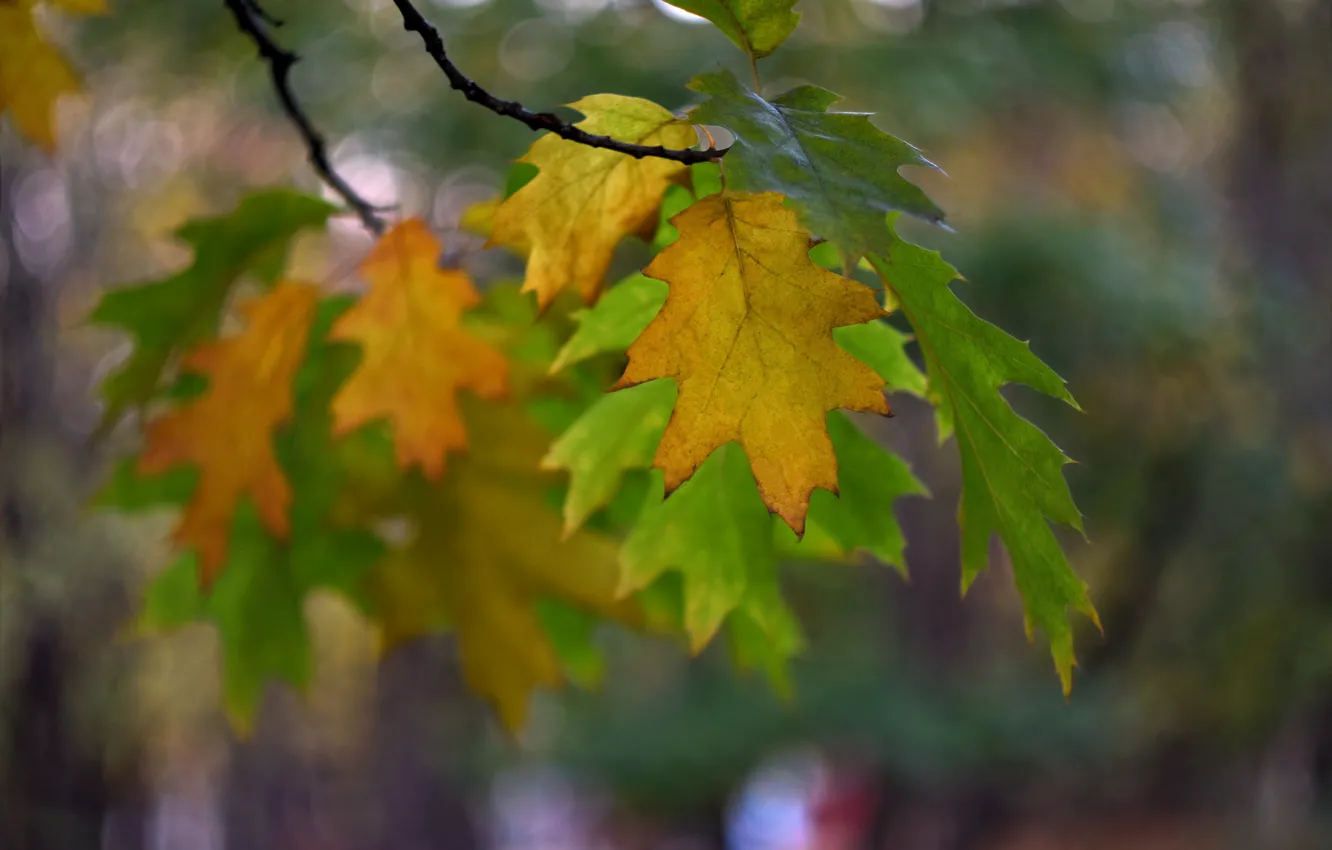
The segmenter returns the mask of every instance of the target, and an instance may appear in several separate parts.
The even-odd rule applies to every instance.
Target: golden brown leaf
[[[469,686],[493,702],[504,724],[513,731],[522,726],[533,689],[558,687],[563,679],[559,659],[537,615],[536,605],[543,598],[559,599],[583,610],[637,624],[637,604],[615,600],[618,581],[616,549],[610,541],[583,531],[564,539],[561,519],[544,496],[549,480],[537,470],[549,441],[519,406],[465,400],[464,405],[474,438],[471,450],[452,461],[448,474],[436,483],[408,475],[396,508],[412,520],[414,536],[406,546],[391,553],[372,571],[367,585],[387,645],[446,627],[456,631],[462,667]]]
[[[497,196],[471,205],[464,210],[458,219],[458,228],[463,231],[489,240],[494,230],[494,216],[504,199]],[[526,259],[532,251],[524,236],[520,241],[505,243],[507,248]]]
[[[210,583],[225,560],[233,516],[242,496],[251,496],[264,526],[279,538],[287,536],[290,487],[278,465],[273,448],[273,431],[290,418],[293,404],[292,381],[303,360],[311,321],[318,298],[318,290],[308,283],[282,282],[270,294],[241,306],[249,324],[240,335],[199,345],[184,357],[183,368],[207,376],[210,385],[201,397],[150,423],[139,465],[140,473],[157,474],[181,464],[196,464],[199,470],[198,486],[173,536],[179,544],[197,549],[203,582]]]
[[[661,198],[670,183],[688,174],[684,165],[657,158],[634,159],[626,154],[584,146],[552,135],[539,139],[520,161],[539,167],[539,174],[496,209],[489,244],[530,248],[524,291],[535,291],[542,310],[566,288],[574,288],[589,303],[596,299],[618,242],[627,235],[645,233],[655,226]],[[588,117],[576,126],[588,132],[638,144],[685,148],[697,142],[693,127],[650,101],[603,93],[587,97],[570,105]]]
[[[680,239],[656,257],[644,274],[665,281],[670,288],[664,308],[629,349],[629,365],[618,386],[624,387],[667,376],[677,380],[680,394],[653,463],[664,472],[668,492],[687,480],[715,449],[735,439],[744,447],[765,503],[801,534],[811,494],[816,487],[836,491],[837,464],[826,426],[826,412],[837,408],[890,413],[879,375],[834,343],[833,328],[876,320],[884,315],[870,289],[819,267],[809,259],[810,237],[777,193],[716,195],[701,200],[672,219]]]
[[[34,0],[8,0],[0,3],[0,114],[8,109],[21,133],[48,152],[55,149],[54,108],[61,95],[79,91],[78,77],[38,28],[34,15],[38,3]],[[63,11],[78,14],[93,14],[106,11],[103,0],[56,0],[52,4]]]
[[[480,301],[470,277],[464,271],[439,269],[440,245],[419,218],[398,225],[381,238],[362,265],[361,272],[371,285],[369,291],[335,323],[330,338],[358,342],[363,348],[362,362],[333,400],[334,434],[343,434],[378,418],[387,417],[393,425],[398,461],[404,468],[418,462],[428,477],[438,477],[443,471],[448,450],[467,448],[467,434],[457,406],[457,392],[464,388],[489,399],[502,396],[508,389],[508,364],[500,351],[461,328],[462,314]]]

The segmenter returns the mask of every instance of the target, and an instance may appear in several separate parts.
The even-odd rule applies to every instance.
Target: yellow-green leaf
[[[797,0],[666,0],[672,5],[707,19],[753,59],[763,58],[772,53],[788,38],[799,22],[801,16],[791,10]]]
[[[593,148],[550,135],[537,140],[521,161],[538,167],[539,173],[514,194],[504,200],[494,212],[489,244],[512,246],[529,254],[523,290],[535,292],[543,310],[562,290],[574,289],[588,302],[596,301],[617,244],[631,233],[650,238],[657,226],[657,209],[670,182],[686,179],[687,166],[659,158],[635,158],[615,151]],[[628,142],[682,149],[694,145],[697,137],[690,123],[649,101],[617,95],[604,94],[588,96],[569,106],[588,116],[576,126],[588,132]]]
[[[679,398],[655,457],[670,492],[687,480],[714,450],[735,439],[743,446],[766,504],[800,534],[813,489],[836,489],[837,464],[824,419],[836,407],[889,414],[880,376],[835,344],[834,328],[876,320],[884,314],[870,289],[817,266],[809,259],[810,237],[776,192],[758,195],[726,194],[704,198],[673,219],[681,237],[658,256],[644,273],[670,285],[666,305],[629,350],[629,364],[619,386],[628,386],[657,378],[672,378],[679,384]]]
[[[410,539],[373,569],[366,587],[387,645],[434,631],[450,629],[456,633],[463,672],[470,687],[493,704],[505,726],[514,731],[523,725],[533,690],[558,686],[563,680],[560,658],[541,622],[537,605],[544,599],[559,600],[581,610],[635,624],[640,621],[636,603],[617,599],[616,549],[610,541],[585,531],[564,538],[561,521],[544,496],[546,480],[537,467],[548,443],[545,436],[516,404],[499,405],[464,399],[464,408],[473,442],[468,452],[456,458],[440,481],[432,482],[410,473],[382,509],[408,519],[413,529]]]
[[[57,147],[54,120],[55,106],[60,97],[80,90],[78,76],[38,27],[34,12],[39,4],[36,0],[7,0],[0,3],[0,114],[8,111],[22,134],[49,153]],[[53,5],[65,12],[76,14],[94,14],[106,11],[103,0],[54,0]]]

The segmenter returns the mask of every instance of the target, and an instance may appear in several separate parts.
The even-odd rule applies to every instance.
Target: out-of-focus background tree
[[[332,596],[309,603],[318,670],[306,695],[274,687],[251,736],[237,740],[219,713],[216,639],[205,626],[145,639],[129,629],[144,581],[165,563],[164,525],[94,515],[84,504],[106,471],[108,445],[88,448],[98,415],[93,383],[124,355],[125,342],[82,321],[102,288],[157,276],[188,259],[170,232],[190,217],[227,211],[252,188],[285,183],[321,192],[253,54],[219,1],[112,0],[112,16],[55,27],[88,79],[88,96],[61,104],[61,154],[47,159],[0,129],[0,848],[7,850],[461,850],[473,848],[1046,850],[1056,848],[1312,848],[1332,845],[1332,39],[1332,5],[1322,0],[803,0],[797,35],[764,66],[765,91],[816,81],[922,149],[949,174],[914,174],[947,209],[957,232],[912,230],[966,274],[965,297],[977,311],[1024,339],[1069,381],[1083,414],[1017,390],[1011,397],[1079,463],[1068,470],[1091,540],[1068,540],[1077,570],[1091,582],[1106,630],[1080,633],[1082,668],[1066,704],[1043,651],[1024,642],[1019,605],[1002,561],[959,600],[955,460],[937,447],[929,409],[904,398],[878,433],[912,463],[935,497],[903,502],[911,582],[881,567],[791,567],[785,577],[811,638],[789,704],[731,670],[720,652],[691,660],[648,640],[610,633],[604,687],[542,698],[522,742],[508,742],[459,685],[448,640],[418,642],[378,661],[365,624]],[[495,192],[531,135],[453,94],[386,0],[270,1],[282,41],[302,54],[294,85],[332,141],[338,168],[369,198],[427,218],[484,281],[512,277],[519,267],[456,228],[461,210]],[[444,31],[458,65],[496,91],[542,109],[608,90],[685,108],[691,74],[719,66],[748,71],[719,33],[654,0],[433,0],[422,7]],[[295,252],[299,274],[337,283],[369,242],[350,216]],[[134,444],[133,430],[110,435],[111,450]],[[644,259],[626,248],[622,271]]]

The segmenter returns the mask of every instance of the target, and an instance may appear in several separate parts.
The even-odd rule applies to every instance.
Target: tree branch
[[[291,68],[300,60],[298,55],[281,47],[267,34],[266,25],[279,26],[280,22],[264,11],[257,0],[224,0],[225,5],[231,12],[238,28],[254,42],[260,55],[268,64],[273,85],[283,110],[298,130],[305,143],[310,164],[323,181],[338,194],[358,216],[365,227],[375,235],[382,235],[386,222],[377,214],[381,209],[362,198],[333,168],[328,157],[325,140],[312,123],[297,100],[291,88],[289,78]]]
[[[662,146],[649,146],[624,142],[608,136],[587,133],[549,112],[533,112],[517,102],[498,98],[464,75],[448,57],[442,35],[417,9],[410,0],[393,0],[403,19],[404,29],[420,36],[428,53],[444,73],[452,87],[462,93],[465,98],[496,113],[519,121],[535,131],[545,130],[567,140],[591,147],[611,150],[637,158],[652,157],[675,161],[686,165],[716,160],[724,156],[728,149],[714,150],[673,149]]]

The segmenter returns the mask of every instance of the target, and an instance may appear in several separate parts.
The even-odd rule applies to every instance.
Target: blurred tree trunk
[[[418,641],[395,650],[380,662],[374,676],[374,692],[366,707],[373,715],[343,731],[354,740],[345,752],[301,728],[313,723],[311,699],[270,692],[254,738],[234,746],[224,794],[226,847],[230,850],[273,847],[288,850],[476,850],[482,843],[461,784],[449,769],[470,746],[476,733],[475,713],[440,639]]]
[[[1231,242],[1243,256],[1234,258],[1261,288],[1253,294],[1259,306],[1257,347],[1273,352],[1263,365],[1265,378],[1277,392],[1277,421],[1293,447],[1313,445],[1324,482],[1332,468],[1332,95],[1332,5],[1324,0],[1229,0],[1224,24],[1235,53],[1237,127],[1230,165]],[[1332,701],[1325,693],[1320,706],[1301,701],[1291,705],[1255,777],[1259,844],[1271,847],[1299,847],[1314,834],[1315,797],[1295,789],[1316,789],[1319,778],[1318,754],[1332,747],[1332,731],[1326,724]],[[1332,605],[1332,589],[1326,573],[1325,553],[1332,550],[1332,523],[1327,515],[1328,498],[1311,500],[1310,538],[1299,550],[1310,554],[1300,566],[1300,587],[1311,597]]]
[[[95,522],[86,524],[79,511],[83,494],[79,447],[68,438],[54,392],[55,325],[51,282],[27,266],[17,247],[20,222],[15,194],[24,171],[21,161],[0,160],[0,619],[0,848],[7,850],[94,850],[110,843],[118,850],[137,850],[139,839],[137,760],[125,737],[113,741],[125,703],[117,682],[124,653],[115,647],[114,632],[128,610],[124,593],[126,565]],[[120,815],[108,832],[108,812]]]
[[[3,536],[0,577],[6,584],[6,615],[16,620],[5,625],[5,658],[14,672],[4,697],[4,740],[0,748],[0,846],[17,850],[38,850],[98,847],[106,795],[101,780],[101,765],[72,751],[67,730],[64,679],[68,653],[58,618],[42,607],[24,574],[25,554],[41,531],[42,515],[30,501],[15,463],[9,462],[0,471],[0,532]],[[0,336],[0,457],[12,462],[25,442],[50,424],[52,370],[49,310],[42,280],[28,271],[17,251],[14,194],[17,170],[0,164]]]
[[[1264,306],[1275,306],[1267,333],[1279,353],[1269,372],[1281,389],[1287,421],[1294,425],[1332,418],[1332,321],[1332,122],[1332,101],[1327,88],[1332,79],[1332,4],[1317,0],[1230,0],[1227,23],[1235,54],[1237,127],[1231,162],[1231,233],[1263,289],[1258,295]]]
[[[457,661],[438,638],[402,646],[383,659],[379,668],[373,743],[374,753],[373,773],[380,823],[376,848],[414,847],[423,850],[476,850],[483,844],[458,775],[464,771],[455,769],[453,777],[444,768],[479,732],[476,713],[462,685]]]

